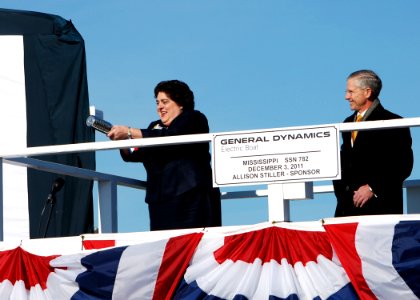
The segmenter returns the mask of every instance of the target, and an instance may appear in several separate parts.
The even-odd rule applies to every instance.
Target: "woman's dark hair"
[[[166,81],[159,82],[154,90],[155,99],[159,92],[164,92],[167,96],[178,104],[178,105],[183,107],[183,110],[193,110],[195,105],[194,100],[194,95],[187,84],[181,81],[177,80],[170,80]]]

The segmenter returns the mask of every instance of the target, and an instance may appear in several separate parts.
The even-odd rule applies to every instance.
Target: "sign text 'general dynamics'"
[[[257,184],[279,182],[291,182],[340,179],[339,140],[339,131],[336,126],[328,125],[323,126],[261,131],[256,132],[220,134],[213,137],[213,178],[215,186]]]

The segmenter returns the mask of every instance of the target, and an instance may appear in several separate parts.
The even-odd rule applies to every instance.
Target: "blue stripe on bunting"
[[[212,295],[208,295],[203,291],[201,290],[196,281],[194,281],[189,284],[183,279],[178,288],[173,300],[193,300],[197,299],[220,300],[225,300],[223,299]],[[338,291],[326,299],[329,300],[339,300],[358,299],[357,295],[351,283],[350,282]],[[285,298],[282,298],[274,296],[269,296],[269,300],[298,300],[299,298],[296,294],[292,294]],[[233,300],[248,300],[248,298],[242,295],[235,295]],[[320,297],[315,297],[314,300],[320,300]]]
[[[400,221],[395,227],[395,229],[392,247],[393,266],[415,295],[420,298],[420,225],[420,221]]]
[[[118,247],[107,250],[102,250],[84,257],[81,261],[82,265],[88,269],[85,272],[81,273],[77,276],[76,281],[79,285],[79,291],[74,294],[71,299],[74,300],[100,300],[112,299],[113,290],[116,277],[121,256],[127,246],[123,247]]]

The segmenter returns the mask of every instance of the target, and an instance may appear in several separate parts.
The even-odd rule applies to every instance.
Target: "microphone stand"
[[[56,193],[61,190],[64,184],[64,180],[61,178],[57,178],[54,182],[49,195],[48,196],[46,203],[45,203],[41,213],[38,231],[38,234],[40,234],[41,225],[42,217],[48,204],[50,204],[50,209],[48,217],[46,226],[43,237],[44,238],[46,237],[50,222],[53,209],[56,202]]]
[[[56,198],[55,193],[50,193],[52,194],[49,194],[46,205],[50,204],[50,209],[46,225],[44,233],[43,238],[45,238],[48,230],[51,218],[52,213],[56,200]]]

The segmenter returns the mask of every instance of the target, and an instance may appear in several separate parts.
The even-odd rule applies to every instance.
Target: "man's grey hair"
[[[348,76],[348,79],[352,78],[356,79],[358,87],[361,88],[370,88],[372,92],[372,94],[370,98],[372,101],[379,97],[380,92],[382,87],[382,82],[380,78],[374,71],[368,70],[360,70],[352,73]]]

